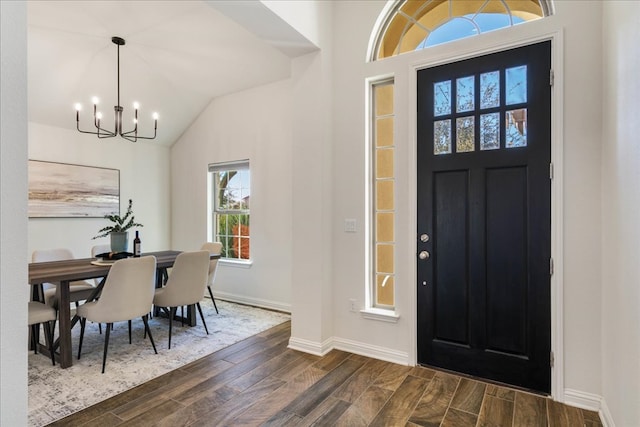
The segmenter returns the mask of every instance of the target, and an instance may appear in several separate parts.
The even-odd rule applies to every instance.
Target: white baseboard
[[[326,340],[322,343],[319,343],[303,339],[291,337],[288,346],[291,349],[301,351],[312,354],[322,356],[334,349],[344,351],[369,357],[403,365],[408,365],[409,358],[407,353],[350,340],[334,337]]]
[[[599,416],[604,427],[615,427],[615,424],[603,397],[598,395],[577,390],[571,389],[565,389],[564,394],[564,403],[571,406],[593,411],[598,412]]]
[[[318,343],[313,341],[297,338],[291,337],[289,340],[288,348],[299,351],[319,356],[323,356],[330,352],[334,348],[331,344],[331,338],[322,343]]]
[[[390,362],[407,366],[409,363],[408,353],[399,351],[355,341],[333,337],[333,347],[340,350]]]
[[[268,309],[291,313],[291,305],[285,303],[274,301],[248,297],[224,292],[216,291],[214,294],[214,298],[232,302],[254,306]],[[208,297],[208,293],[206,296]]]
[[[602,397],[598,395],[577,390],[571,389],[565,389],[564,394],[564,403],[568,405],[597,412],[600,410],[601,406]]]
[[[602,398],[601,403],[601,408],[599,412],[599,415],[604,427],[615,427],[615,423],[614,422],[611,414],[604,398]]]

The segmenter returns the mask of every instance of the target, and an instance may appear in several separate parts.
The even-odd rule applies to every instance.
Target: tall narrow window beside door
[[[373,268],[370,293],[371,307],[376,308],[393,310],[395,305],[394,293],[395,289],[395,175],[394,164],[395,152],[394,129],[394,82],[389,80],[373,84],[372,89],[372,166],[373,184],[372,211],[373,215],[372,232],[373,258],[371,264]]]
[[[250,260],[250,169],[248,160],[241,161],[209,164],[210,191],[211,239],[223,243],[221,257],[228,260]]]

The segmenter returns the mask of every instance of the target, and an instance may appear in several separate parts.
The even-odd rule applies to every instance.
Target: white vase
[[[128,232],[111,232],[110,235],[111,242],[110,244],[111,248],[111,252],[116,252],[114,253],[123,252],[128,252]]]

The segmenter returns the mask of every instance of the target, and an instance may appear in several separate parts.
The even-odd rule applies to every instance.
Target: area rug
[[[76,359],[80,325],[73,328],[72,343],[74,349],[73,366],[63,370],[58,365],[52,366],[50,359],[41,354],[29,353],[28,370],[28,388],[29,426],[43,426],[152,379],[290,319],[288,314],[216,300],[220,314],[216,314],[210,299],[206,298],[201,304],[209,331],[207,336],[199,316],[195,327],[181,326],[180,322],[173,322],[172,349],[168,350],[168,320],[164,318],[153,318],[149,322],[158,353],[154,354],[150,341],[143,338],[144,323],[139,319],[132,324],[132,344],[128,344],[128,330],[126,321],[115,325],[111,333],[105,373],[101,374],[104,335],[100,335],[97,324],[87,322],[81,359]]]

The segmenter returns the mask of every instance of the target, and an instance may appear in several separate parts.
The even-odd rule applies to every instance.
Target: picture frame
[[[115,169],[36,160],[29,159],[28,164],[28,218],[97,218],[120,211],[120,171]]]

